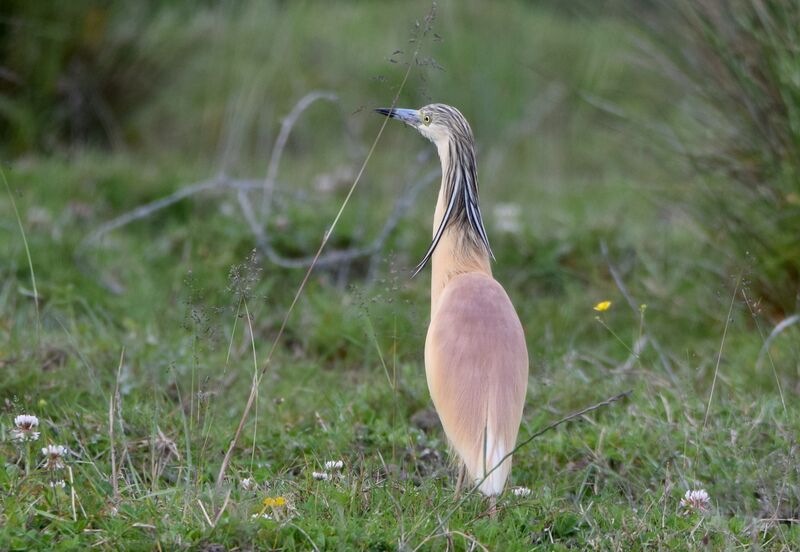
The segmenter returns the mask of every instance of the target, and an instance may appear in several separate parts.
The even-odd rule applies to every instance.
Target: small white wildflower
[[[325,462],[324,466],[326,470],[339,470],[343,468],[343,461],[339,460],[337,461],[331,460]]]
[[[511,489],[512,494],[513,494],[518,497],[525,497],[529,496],[532,492],[530,488],[524,487],[515,487]]]
[[[45,457],[45,466],[47,469],[54,470],[65,468],[64,457],[68,451],[67,448],[61,445],[51,445],[41,449],[42,453]]]
[[[22,442],[39,440],[40,432],[36,431],[39,425],[39,421],[37,417],[33,415],[19,415],[15,417],[14,422],[16,428],[11,431],[12,436],[12,440]]]
[[[240,483],[241,488],[246,491],[249,491],[255,488],[257,485],[253,478],[247,477],[249,478],[242,479]]]
[[[680,506],[685,509],[686,512],[697,511],[703,512],[709,508],[710,502],[710,498],[707,492],[703,489],[698,489],[696,490],[687,490],[680,502]]]
[[[52,481],[48,484],[52,488],[62,488],[62,489],[66,487],[66,483],[63,479],[59,479],[61,480]]]
[[[254,513],[256,514],[252,514],[251,518],[256,519],[261,519],[272,520],[273,518],[274,517],[270,514],[266,513]]]
[[[313,479],[317,480],[326,481],[331,479],[331,475],[329,473],[325,472],[316,472],[316,471],[312,473],[312,475]]]

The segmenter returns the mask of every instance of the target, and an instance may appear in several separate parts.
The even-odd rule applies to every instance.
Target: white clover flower
[[[687,512],[698,511],[703,512],[709,509],[710,503],[710,497],[704,489],[699,489],[695,490],[687,490],[679,505]]]
[[[331,470],[333,471],[342,469],[344,465],[343,461],[339,460],[335,461],[334,460],[330,460],[325,462],[324,466],[326,470]]]
[[[42,453],[45,457],[45,466],[47,469],[54,470],[65,468],[64,457],[68,451],[68,449],[61,445],[51,445],[41,449]]]
[[[39,425],[39,421],[37,417],[33,415],[19,415],[14,418],[15,429],[11,430],[12,440],[20,442],[31,441],[37,441],[41,433],[37,430]]]
[[[313,479],[317,480],[326,481],[331,479],[331,475],[329,473],[325,472],[316,472],[316,471],[312,473],[312,475]]]
[[[253,489],[257,486],[257,484],[253,478],[247,477],[249,478],[242,479],[240,483],[241,488],[246,491],[249,491]]]
[[[66,487],[66,482],[62,479],[58,480],[52,481],[48,485],[52,488],[60,488],[62,489]]]
[[[525,497],[529,496],[532,492],[530,488],[524,487],[515,487],[511,489],[512,494],[518,497]]]

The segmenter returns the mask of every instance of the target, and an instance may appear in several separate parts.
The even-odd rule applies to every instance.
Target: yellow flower
[[[602,301],[596,304],[593,308],[594,310],[599,312],[603,312],[607,310],[611,307],[612,303],[611,301],[605,300],[607,301]]]
[[[264,498],[263,503],[264,507],[270,507],[272,508],[285,506],[286,502],[285,498],[281,496],[273,498],[271,497]]]

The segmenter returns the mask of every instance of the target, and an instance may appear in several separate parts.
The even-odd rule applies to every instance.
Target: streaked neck
[[[437,145],[442,166],[442,179],[433,220],[433,237],[435,241],[446,216],[449,218],[431,254],[431,315],[435,313],[440,295],[449,281],[459,274],[471,272],[479,272],[491,276],[490,251],[477,202],[477,178],[473,151],[459,152],[450,144]],[[471,186],[470,190],[458,189],[457,186]],[[453,207],[453,194],[456,194],[457,205]]]

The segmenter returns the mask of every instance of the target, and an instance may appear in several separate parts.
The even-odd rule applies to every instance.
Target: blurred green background
[[[251,253],[258,243],[241,207],[250,204],[274,253],[289,262],[315,254],[383,122],[371,109],[390,105],[411,63],[398,106],[452,103],[469,119],[476,136],[482,207],[495,255],[494,275],[508,290],[525,326],[533,367],[523,435],[555,416],[633,387],[634,397],[598,425],[555,436],[535,455],[517,457],[517,480],[535,487],[532,509],[563,512],[555,540],[567,546],[690,546],[693,542],[669,498],[697,483],[710,489],[721,518],[702,527],[721,546],[742,541],[763,517],[799,518],[798,474],[784,467],[796,446],[800,359],[798,314],[800,261],[800,9],[795,1],[607,2],[430,2],[120,2],[4,0],[0,17],[0,153],[7,186],[0,195],[0,387],[9,420],[23,409],[51,417],[51,436],[83,443],[98,472],[108,472],[107,410],[122,347],[126,352],[120,378],[130,438],[154,439],[156,424],[180,445],[196,494],[209,489],[251,384],[253,357],[241,305],[247,300],[258,359],[262,362],[304,273]],[[316,268],[274,357],[257,409],[260,425],[250,426],[232,472],[275,480],[276,490],[293,494],[312,539],[360,549],[398,541],[397,520],[341,498],[347,521],[302,508],[328,493],[291,487],[322,451],[371,466],[378,452],[419,476],[420,449],[443,447],[436,429],[418,427],[410,419],[430,406],[421,364],[428,309],[428,276],[408,277],[428,243],[439,176],[423,187],[376,254]],[[408,128],[389,124],[329,243],[329,251],[366,247],[379,236],[396,203],[438,165],[432,146]],[[189,542],[207,539],[238,545],[264,537],[249,527],[250,496],[237,496],[224,534],[208,529],[199,514],[175,530]],[[164,524],[146,489],[175,488],[176,474],[136,475],[135,461],[126,475],[129,519]],[[212,179],[250,183],[246,192],[214,186],[89,240],[104,223],[183,188]],[[517,542],[524,551],[544,528],[508,516],[500,529],[473,523],[468,512],[455,523],[489,543]],[[280,156],[266,210],[261,189],[286,115],[314,90],[336,96],[314,102],[296,119]],[[4,538],[23,543],[31,526],[22,497],[7,508]],[[102,526],[109,543],[148,542],[109,520]],[[798,530],[769,524],[760,543],[789,544]],[[85,468],[96,489],[83,498],[101,512],[108,484]],[[306,541],[284,525],[263,529],[290,548]],[[3,481],[9,496],[39,496],[10,471]],[[770,457],[780,489],[752,474],[764,457]],[[436,524],[405,495],[395,499],[429,530]],[[650,532],[658,520],[636,512],[672,512],[668,530]],[[62,542],[66,529],[49,525],[38,546]],[[627,541],[614,539],[620,522],[641,527]],[[730,458],[731,431],[743,429],[737,459]],[[20,455],[10,446],[3,452],[7,465],[20,465]],[[614,303],[598,320],[592,306],[603,299]],[[443,460],[434,465],[441,486],[448,467]],[[591,499],[602,505],[573,521]],[[710,407],[712,430],[707,436],[703,417]],[[611,453],[599,451],[605,437],[614,442]],[[378,520],[367,531],[358,519]],[[160,543],[177,543],[167,530]]]

